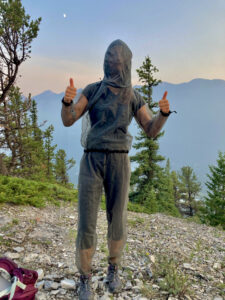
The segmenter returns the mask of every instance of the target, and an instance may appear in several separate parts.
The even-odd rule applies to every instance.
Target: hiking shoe
[[[80,281],[79,296],[79,300],[92,300],[94,299],[94,295],[91,286],[91,274],[87,275],[80,275]]]
[[[108,284],[109,291],[112,293],[116,293],[120,292],[122,287],[122,283],[119,277],[118,270],[118,265],[114,265],[110,263],[108,267],[108,271],[106,279],[106,283]]]

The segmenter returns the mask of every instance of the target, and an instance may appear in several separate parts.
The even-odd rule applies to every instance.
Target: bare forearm
[[[146,129],[145,131],[148,137],[155,138],[159,133],[165,123],[168,118],[168,117],[162,115],[159,110],[159,112],[153,117],[155,118],[151,119],[146,127]]]
[[[76,113],[74,107],[75,104],[69,105],[71,106],[65,106],[62,102],[61,116],[63,124],[63,125],[68,127],[72,125],[76,120]]]
[[[82,93],[76,103],[72,103],[72,105],[68,106],[62,103],[61,116],[64,126],[70,127],[68,126],[70,126],[82,116],[85,112],[87,107],[88,101],[86,97]]]

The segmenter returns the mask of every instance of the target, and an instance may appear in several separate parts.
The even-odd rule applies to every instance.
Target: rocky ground
[[[225,299],[225,285],[224,281],[225,271],[225,232],[218,229],[158,213],[150,215],[139,213],[128,212],[128,239],[124,251],[120,272],[123,283],[123,291],[117,295],[110,294],[104,280],[106,275],[107,265],[106,259],[107,255],[106,236],[107,227],[105,211],[99,210],[97,230],[98,238],[98,246],[93,262],[93,269],[92,284],[96,294],[96,300],[121,299],[185,299],[220,300]],[[77,218],[77,204],[65,203],[60,207],[50,206],[41,209],[32,207],[16,206],[5,204],[0,205],[0,257],[7,256],[13,259],[20,267],[33,269],[38,271],[39,277],[36,284],[39,289],[36,300],[53,299],[77,299],[78,281],[79,276],[75,264],[75,245]]]

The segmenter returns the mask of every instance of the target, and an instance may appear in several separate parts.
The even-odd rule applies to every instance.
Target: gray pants
[[[92,269],[91,262],[96,249],[97,241],[96,229],[97,217],[101,200],[102,190],[104,186],[106,197],[106,213],[108,224],[107,242],[109,251],[108,262],[119,264],[121,259],[122,251],[125,245],[127,237],[127,227],[126,229],[128,195],[130,179],[130,161],[127,153],[115,153],[93,152],[83,153],[80,165],[80,170],[78,188],[78,226],[76,242],[76,264],[80,273],[85,274],[90,273]]]

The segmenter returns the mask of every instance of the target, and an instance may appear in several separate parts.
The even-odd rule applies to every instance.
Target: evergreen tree
[[[176,216],[180,216],[179,210],[178,209],[175,204],[173,182],[170,169],[170,161],[171,160],[167,159],[166,166],[164,169],[160,169],[158,174],[157,177],[158,178],[156,186],[156,194],[158,206],[158,211],[164,213],[168,213],[171,215]]]
[[[159,210],[156,197],[156,193],[154,189],[150,185],[146,184],[144,187],[144,192],[143,190],[142,197],[143,205],[146,209],[147,208],[148,213],[155,213],[159,211]]]
[[[38,122],[37,124],[38,119],[38,115],[37,104],[35,100],[33,100],[31,101],[30,114],[30,118],[32,126],[32,135],[34,138],[34,140],[40,141],[42,138],[42,132],[38,127]]]
[[[53,164],[54,155],[55,157],[54,151],[57,146],[57,145],[52,146],[53,137],[52,133],[53,134],[54,129],[53,125],[50,125],[45,131],[43,136],[44,136],[45,141],[44,145],[45,153],[45,162],[44,166],[46,170],[46,175],[49,181],[53,180],[54,176],[53,173],[53,169],[54,163]]]
[[[15,93],[15,85],[20,65],[30,56],[31,50],[30,50],[32,41],[37,37],[41,20],[41,18],[34,20],[30,20],[30,16],[25,11],[20,0],[0,0],[0,83],[0,148],[10,150],[11,154],[11,158],[5,156],[3,160],[3,154],[0,152],[1,160],[1,168],[5,174],[9,175],[19,168],[19,163],[23,164],[24,159],[22,155],[23,149],[21,142],[23,138],[23,134],[21,130],[22,125],[20,120],[21,114],[28,110],[30,103],[30,101],[23,103],[21,112],[21,106],[18,112],[15,110],[14,118],[11,114],[13,105],[14,107],[18,104],[13,104],[10,93]]]
[[[22,101],[22,94],[19,88],[12,85],[9,91],[9,100],[4,103],[4,113],[5,123],[8,125],[3,128],[0,140],[0,148],[10,150],[11,154],[10,158],[7,161],[7,167],[9,175],[15,175],[17,169],[19,169],[24,163],[25,158],[26,154],[24,153],[23,140],[27,133],[27,129],[24,128],[27,126],[25,119],[26,119],[26,112],[29,108],[27,104],[31,100],[26,101]]]
[[[55,175],[56,180],[60,183],[67,184],[68,182],[69,181],[67,171],[75,165],[75,161],[73,158],[68,160],[66,160],[66,154],[64,150],[63,149],[59,149],[56,154],[55,157],[54,173]]]
[[[15,84],[19,68],[22,62],[24,62],[30,56],[31,50],[31,43],[37,36],[41,19],[40,17],[36,20],[30,20],[30,16],[26,14],[24,7],[22,5],[21,0],[0,0],[0,70],[0,103],[5,102],[11,86]],[[7,126],[4,119],[4,115],[0,113],[0,124]]]
[[[175,203],[175,205],[179,210],[180,208],[181,193],[180,190],[180,182],[178,178],[177,172],[173,170],[171,173],[171,177],[173,186],[173,195]]]
[[[180,186],[181,198],[185,201],[184,204],[184,209],[188,208],[189,210],[189,216],[193,216],[197,209],[198,205],[196,199],[196,198],[199,193],[201,189],[201,185],[198,181],[196,176],[193,170],[190,166],[186,166],[182,167],[178,177],[180,180]]]
[[[131,185],[134,191],[130,193],[130,200],[141,204],[146,203],[146,198],[150,199],[146,193],[154,191],[158,180],[157,176],[160,172],[161,168],[158,164],[159,162],[164,160],[164,157],[158,154],[159,145],[157,139],[163,134],[161,133],[155,138],[149,138],[142,129],[139,129],[138,135],[136,138],[137,142],[133,146],[136,150],[141,150],[134,155],[130,157],[131,162],[136,162],[138,165],[136,169],[132,172],[131,177]],[[141,67],[137,71],[139,76],[139,80],[143,84],[141,88],[137,89],[142,95],[148,106],[151,111],[155,114],[154,108],[158,107],[158,103],[152,100],[152,90],[153,86],[157,86],[161,81],[154,78],[154,74],[159,70],[154,66],[152,65],[151,60],[149,56],[147,56]]]
[[[203,221],[205,222],[207,221],[211,224],[209,225],[216,226],[220,224],[225,230],[225,153],[219,152],[216,166],[211,165],[209,166],[210,174],[206,174],[209,180],[206,183],[207,189],[208,187],[207,195],[205,198],[205,207],[203,213]]]
[[[9,98],[7,102],[5,102],[4,108],[6,112],[5,117],[7,121],[7,127],[4,127],[2,133],[0,141],[0,148],[4,148],[10,151],[10,155],[4,158],[4,163],[6,166],[8,175],[24,177],[24,178],[44,180],[46,177],[43,169],[44,153],[42,131],[32,120],[32,112],[29,118],[30,106],[26,104],[33,102],[33,107],[36,105],[34,100],[31,99],[30,94],[28,100],[22,100],[22,94],[19,88],[12,85],[10,88],[8,96]],[[36,136],[33,135],[34,129],[36,132]]]
[[[46,163],[45,162],[46,155],[44,145],[44,134],[40,128],[42,125],[38,126],[38,122],[37,107],[36,101],[32,99],[31,102],[31,106],[29,110],[29,116],[27,113],[25,118],[26,128],[25,126],[26,132],[26,137],[23,141],[24,146],[26,151],[26,161],[24,165],[23,165],[21,169],[23,177],[32,179],[41,180],[45,180],[47,179],[45,167]]]

